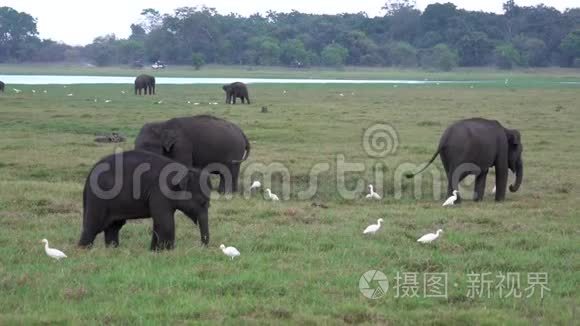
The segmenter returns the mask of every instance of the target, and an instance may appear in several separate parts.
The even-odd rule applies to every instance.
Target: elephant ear
[[[177,141],[177,132],[174,130],[170,129],[166,129],[162,131],[161,136],[161,143],[162,147],[165,152],[170,152]]]

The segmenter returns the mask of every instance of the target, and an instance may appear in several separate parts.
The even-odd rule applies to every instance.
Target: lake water
[[[498,81],[451,81],[429,80],[359,80],[337,79],[278,79],[256,78],[189,78],[167,77],[156,77],[156,84],[174,84],[178,85],[191,84],[225,84],[237,81],[243,82],[249,84],[412,84],[416,85],[425,84],[462,84],[485,83],[493,83]],[[69,76],[47,75],[0,75],[0,80],[8,84],[39,85],[62,85],[85,84],[133,84],[136,77],[102,76]]]

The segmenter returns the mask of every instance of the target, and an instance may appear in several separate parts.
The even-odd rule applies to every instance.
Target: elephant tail
[[[408,178],[412,178],[417,175],[424,171],[434,161],[441,150],[441,148],[439,147],[431,159],[422,169],[417,172],[413,173],[408,173],[404,175]]]
[[[244,139],[246,144],[245,146],[245,150],[243,156],[241,160],[234,160],[231,162],[236,163],[240,163],[244,161],[249,157],[250,153],[250,143],[243,131],[241,133]]]

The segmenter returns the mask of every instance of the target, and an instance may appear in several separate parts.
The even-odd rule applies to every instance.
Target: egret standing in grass
[[[417,242],[422,243],[430,243],[436,240],[443,231],[442,229],[439,229],[435,232],[437,233],[429,233],[424,235],[417,240]]]
[[[262,186],[261,185],[260,181],[253,181],[252,185],[250,187],[250,191],[252,191],[254,189],[258,189]]]
[[[369,184],[368,189],[369,187],[369,194],[366,195],[367,200],[368,199],[372,199],[379,200],[381,199],[380,195],[378,195],[375,191],[374,193],[374,188],[372,184]]]
[[[372,224],[367,227],[363,232],[363,234],[375,234],[380,228],[383,221],[382,217],[377,220],[377,224]]]
[[[220,248],[225,255],[229,257],[233,260],[236,257],[240,256],[240,252],[234,247],[226,247],[223,243],[222,245],[221,243]]]
[[[267,198],[273,201],[279,201],[279,197],[275,194],[272,193],[269,187],[268,189],[267,187],[266,192]]]
[[[53,248],[49,248],[48,240],[47,239],[43,239],[42,241],[45,245],[45,251],[48,256],[54,259],[59,260],[68,257],[61,251]]]
[[[455,190],[453,191],[453,195],[448,198],[443,204],[442,206],[447,206],[454,205],[455,202],[458,198],[458,192],[459,191]]]

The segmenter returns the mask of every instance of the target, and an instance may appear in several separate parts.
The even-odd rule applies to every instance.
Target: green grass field
[[[578,321],[580,285],[579,160],[580,116],[578,87],[527,87],[523,82],[518,88],[501,85],[474,86],[310,85],[250,85],[252,105],[226,106],[220,86],[159,86],[157,97],[133,97],[130,85],[38,86],[15,85],[24,92],[0,94],[0,324],[252,324],[342,324],[531,325],[570,325]],[[211,246],[202,248],[198,229],[179,212],[175,251],[156,253],[148,251],[152,220],[131,221],[121,231],[120,248],[105,249],[101,234],[92,250],[76,249],[81,227],[82,186],[89,169],[101,157],[113,153],[116,145],[94,143],[94,133],[118,131],[130,137],[121,147],[130,150],[136,133],[145,122],[208,112],[240,124],[252,142],[251,156],[242,168],[280,162],[290,171],[290,199],[274,203],[255,197],[214,198],[210,210]],[[496,204],[489,193],[482,204],[465,200],[459,207],[441,208],[442,198],[435,198],[430,175],[442,170],[440,161],[422,176],[421,196],[416,197],[414,182],[396,177],[402,163],[421,165],[430,158],[445,127],[455,120],[475,116],[493,118],[523,133],[525,176],[520,192],[508,193],[506,202]],[[381,202],[342,198],[337,188],[337,157],[342,154],[346,162],[363,164],[365,171],[346,174],[345,181],[350,189],[373,181],[384,198]],[[375,158],[365,154],[362,137],[365,129],[378,123],[389,123],[398,132],[398,148],[390,156]],[[361,294],[358,283],[363,273],[375,268],[388,276],[390,288],[384,297],[372,301]],[[424,273],[447,273],[448,287],[446,298],[428,298],[423,295]],[[520,273],[522,298],[500,296],[496,276],[500,273]],[[408,272],[418,273],[419,297],[397,297],[395,275]],[[482,297],[470,295],[469,273],[489,272],[493,279],[489,298],[485,288]],[[297,195],[308,187],[309,173],[317,163],[329,163],[329,170],[318,175],[318,190],[312,199],[300,200]],[[528,273],[548,273],[548,292],[527,297]],[[70,257],[57,263],[45,255],[41,241],[44,237]],[[417,245],[416,238],[440,228],[445,229],[441,238],[433,245]],[[231,262],[218,248],[221,243],[238,247],[242,257]],[[386,220],[382,229],[374,236],[362,236],[362,230],[379,218]],[[282,194],[283,178],[274,174],[272,190]],[[465,197],[472,192],[468,184],[461,190]],[[325,204],[327,209],[312,206],[312,201]],[[489,177],[487,189],[493,188],[493,177]],[[269,113],[261,113],[261,106],[268,106]],[[196,107],[186,101],[202,103]],[[246,174],[245,188],[251,176]]]

